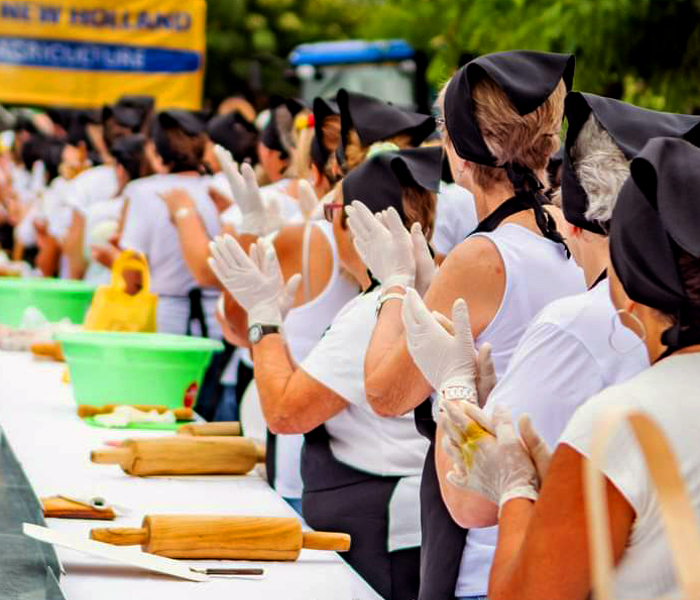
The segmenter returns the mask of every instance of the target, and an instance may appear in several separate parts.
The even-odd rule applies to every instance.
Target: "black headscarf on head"
[[[610,253],[613,266],[628,296],[633,300],[676,317],[677,324],[663,332],[662,343],[669,347],[667,354],[683,347],[700,343],[700,329],[684,327],[683,318],[689,302],[679,271],[674,248],[678,247],[695,258],[700,258],[700,165],[700,149],[679,138],[656,138],[651,140],[631,163],[631,175],[622,188],[613,212],[610,234]]]
[[[130,130],[133,132],[137,132],[141,125],[141,114],[139,110],[135,108],[121,105],[117,103],[117,104],[104,106],[102,113],[102,122],[103,124],[111,118],[115,120],[117,124]]]
[[[442,163],[442,150],[438,146],[381,152],[366,161],[351,172],[342,180],[343,200],[344,205],[348,205],[355,200],[361,201],[373,214],[393,206],[404,220],[405,218],[403,207],[403,189],[406,181],[413,181],[416,185],[432,192],[437,192],[439,187]]]
[[[543,185],[531,169],[516,163],[499,164],[486,145],[475,116],[472,95],[472,86],[482,77],[487,76],[500,87],[521,116],[531,113],[541,106],[552,94],[562,78],[568,91],[572,84],[575,65],[574,55],[517,50],[484,55],[472,60],[458,71],[447,86],[444,102],[444,114],[446,128],[456,152],[461,158],[482,165],[504,168],[515,191],[515,197],[507,201],[481,223],[477,231],[487,231],[518,210],[533,209],[538,226],[544,236],[559,243],[564,243],[552,218],[541,206],[545,199],[542,194]]]
[[[117,100],[117,105],[134,110],[139,116],[139,129],[142,129],[147,123],[155,108],[155,100],[153,96],[145,95],[124,95]]]
[[[341,167],[345,165],[345,148],[350,130],[355,129],[363,146],[369,146],[374,143],[388,139],[399,134],[406,134],[410,136],[413,146],[419,146],[435,129],[435,121],[432,116],[405,110],[374,97],[341,89],[337,94],[336,98],[341,117],[341,134],[339,146],[336,150],[336,156]]]
[[[142,170],[144,150],[146,138],[143,134],[135,134],[122,137],[115,141],[110,152],[118,164],[120,164],[127,172],[131,181],[142,176]]]
[[[201,163],[188,156],[184,156],[172,149],[167,131],[173,129],[179,129],[190,137],[198,136],[205,131],[206,123],[201,113],[178,109],[160,111],[154,121],[152,128],[152,137],[158,153],[162,157],[165,164],[175,165],[173,172],[198,171],[202,168]]]
[[[697,145],[700,141],[700,116],[667,113],[644,109],[621,101],[595,95],[571,91],[566,97],[565,112],[569,125],[565,145],[564,162],[562,172],[562,208],[567,221],[576,226],[598,234],[607,235],[609,228],[609,222],[589,221],[585,215],[589,205],[588,198],[576,175],[571,159],[571,151],[583,126],[591,114],[628,160],[633,159],[642,149],[649,140],[656,137],[668,137],[685,138]]]
[[[320,173],[325,173],[325,168],[332,151],[323,144],[323,123],[329,117],[335,115],[339,115],[339,108],[336,102],[332,100],[325,100],[317,96],[313,103],[314,131],[314,137],[312,141],[310,153],[313,161]]]
[[[207,131],[212,141],[228,150],[232,155],[235,161],[239,163],[246,161],[252,164],[256,163],[256,149],[258,138],[258,133],[254,124],[249,122],[240,112],[235,111],[230,113],[213,117],[207,124]]]

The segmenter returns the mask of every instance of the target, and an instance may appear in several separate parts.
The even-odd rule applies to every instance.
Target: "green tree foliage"
[[[576,87],[582,90],[619,97],[654,109],[689,112],[700,109],[700,0],[374,0],[370,18],[363,23],[361,34],[370,37],[404,37],[433,56],[429,71],[430,82],[438,86],[449,77],[462,58],[490,52],[519,48],[575,53],[577,57]]]
[[[265,96],[270,94],[293,95],[296,87],[285,77],[288,53],[298,44],[311,41],[340,39],[354,36],[361,19],[364,7],[361,1],[345,0],[208,0],[205,96],[214,105],[233,93],[243,93],[255,99],[262,91]]]
[[[700,0],[209,0],[206,91],[209,98],[217,100],[248,85],[267,92],[293,93],[293,88],[282,76],[288,53],[297,43],[357,37],[371,39],[404,38],[429,55],[428,79],[438,88],[459,64],[470,57],[489,52],[518,48],[576,53],[578,59],[576,82],[577,89],[618,97],[655,109],[688,112],[700,109]]]

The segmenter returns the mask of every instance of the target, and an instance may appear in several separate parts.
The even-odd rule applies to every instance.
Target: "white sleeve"
[[[323,385],[333,391],[351,404],[360,405],[366,404],[366,397],[364,385],[364,360],[374,325],[374,315],[375,305],[374,296],[365,296],[352,302],[352,306],[347,307],[341,311],[318,343],[302,362],[300,368]]]
[[[598,363],[588,350],[576,337],[557,325],[545,322],[531,325],[521,339],[505,373],[489,396],[485,408],[490,412],[496,404],[508,407],[515,418],[525,413],[529,414],[537,430],[552,448],[572,415],[580,405],[603,388],[603,380]]]
[[[478,223],[473,197],[469,191],[454,184],[442,186],[437,198],[434,232],[430,242],[439,254],[446,254],[465,239],[476,227]]]
[[[603,472],[606,477],[625,498],[634,509],[638,517],[646,514],[651,504],[653,494],[648,472],[641,450],[629,426],[625,424],[614,435],[608,446]],[[625,386],[622,384],[608,388],[581,406],[575,413],[561,436],[559,443],[568,445],[587,459],[590,454],[592,436],[601,419],[610,408],[634,404],[634,400],[625,394]]]
[[[124,220],[124,225],[119,244],[121,248],[135,250],[143,253],[144,255],[149,256],[149,241],[151,237],[149,234],[149,230],[152,226],[148,218],[148,211],[142,209],[147,202],[147,198],[140,198],[132,196],[129,200]]]

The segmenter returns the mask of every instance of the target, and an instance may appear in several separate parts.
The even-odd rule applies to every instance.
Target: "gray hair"
[[[629,164],[630,163],[608,133],[603,129],[591,113],[581,129],[571,151],[571,158],[576,175],[588,198],[588,208],[585,214],[586,220],[593,221],[606,222],[610,220],[620,189],[629,176],[630,171]]]

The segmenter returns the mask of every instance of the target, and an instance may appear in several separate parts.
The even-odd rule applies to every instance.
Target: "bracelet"
[[[475,389],[470,386],[465,386],[453,385],[440,390],[442,397],[446,400],[465,400],[477,404],[477,395]]]
[[[384,303],[388,301],[393,299],[404,300],[404,295],[399,293],[388,293],[380,296],[377,303],[375,315],[378,316]]]
[[[188,207],[182,207],[178,209],[174,212],[174,217],[176,221],[187,217],[192,213],[192,209]]]

